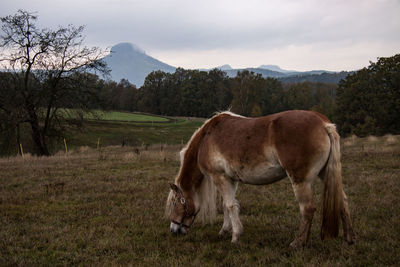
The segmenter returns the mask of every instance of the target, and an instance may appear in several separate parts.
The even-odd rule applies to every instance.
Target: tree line
[[[348,76],[340,82],[337,91],[335,119],[340,128],[341,133],[345,135],[352,134],[359,136],[393,134],[400,134],[400,53],[391,57],[383,58],[379,58],[376,63],[370,61],[370,65]]]
[[[173,116],[182,116],[209,117],[216,112],[229,109],[241,115],[255,117],[292,109],[314,110],[324,114],[337,124],[340,133],[344,136],[354,134],[361,137],[369,135],[400,134],[400,53],[391,57],[384,57],[378,58],[377,62],[370,62],[369,66],[351,73],[340,81],[339,84],[314,82],[283,83],[275,78],[264,78],[260,75],[246,70],[238,73],[236,77],[230,78],[223,71],[216,69],[208,72],[196,70],[177,69],[175,73],[153,72],[148,75],[143,86],[138,89],[127,81],[123,80],[113,90],[109,90],[109,99],[113,99],[113,109],[137,111]]]
[[[169,116],[211,117],[216,111],[230,110],[242,115],[256,117],[290,109],[306,109],[318,111],[331,116],[334,111],[336,88],[336,84],[308,82],[285,84],[274,78],[264,78],[259,74],[246,70],[239,72],[235,78],[229,78],[223,70],[215,69],[210,71],[188,70],[178,68],[173,74],[160,71],[154,71],[147,76],[142,87],[137,88],[126,80],[122,80],[118,83],[111,81],[107,82],[101,81],[103,98],[109,100],[105,104],[111,109],[131,111],[137,111]]]

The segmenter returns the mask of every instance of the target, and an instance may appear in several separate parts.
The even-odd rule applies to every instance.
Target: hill
[[[328,73],[326,72],[318,74],[309,73],[303,74],[289,75],[291,76],[283,77],[279,78],[280,81],[284,83],[299,83],[307,81],[312,82],[334,83],[339,83],[339,81],[347,77],[348,75],[353,73],[354,72],[350,72],[342,71],[343,72],[338,72]]]
[[[346,71],[338,72],[334,72],[319,70],[317,70],[302,72],[295,71],[289,72],[285,70],[281,70],[284,72],[262,68],[246,68],[244,69],[228,69],[222,70],[230,77],[235,77],[239,71],[247,70],[255,73],[260,74],[265,78],[269,77],[278,79],[282,82],[287,83],[295,83],[308,81],[312,82],[335,83],[339,83],[339,81],[343,79],[348,75],[353,72],[344,72]]]
[[[265,69],[279,72],[283,73],[290,74],[298,73],[298,71],[292,70],[287,70],[283,69],[276,65],[262,65],[257,68],[261,69]]]

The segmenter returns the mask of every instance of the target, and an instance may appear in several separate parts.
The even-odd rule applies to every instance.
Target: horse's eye
[[[184,206],[185,202],[185,199],[184,198],[180,198],[181,205],[182,203]]]

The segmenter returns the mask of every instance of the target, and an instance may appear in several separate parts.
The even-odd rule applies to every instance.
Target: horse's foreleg
[[[290,247],[295,248],[304,247],[307,243],[310,233],[311,226],[314,213],[315,209],[313,199],[311,187],[311,183],[307,182],[303,182],[298,184],[292,183],[295,195],[299,203],[301,216],[301,221],[300,225],[299,230],[294,240],[290,245]]]
[[[355,239],[355,233],[354,233],[350,217],[350,214],[348,204],[348,200],[346,195],[344,191],[343,192],[343,207],[341,213],[343,229],[345,240],[346,240],[348,244],[353,244]]]
[[[229,216],[231,220],[232,226],[232,238],[231,242],[234,243],[236,243],[238,241],[241,234],[243,230],[243,227],[241,222],[239,218],[239,204],[235,199],[234,201],[230,202],[232,201],[227,202],[226,206],[228,210]]]
[[[219,233],[219,235],[223,235],[224,234],[232,231],[232,226],[231,219],[230,219],[228,210],[224,204],[223,211],[224,209],[224,221],[221,229]]]
[[[243,228],[242,224],[239,218],[239,204],[235,197],[236,192],[238,183],[233,181],[228,178],[224,176],[219,176],[216,184],[223,198],[224,210],[224,224],[221,230],[226,229],[224,226],[228,226],[231,225],[232,229],[232,243],[236,243],[238,241],[239,237],[242,232]],[[225,214],[225,209],[226,211],[227,217]]]

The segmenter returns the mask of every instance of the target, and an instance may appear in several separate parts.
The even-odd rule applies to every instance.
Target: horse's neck
[[[200,128],[196,131],[190,140],[182,158],[181,167],[179,174],[178,181],[183,191],[187,191],[196,192],[200,187],[203,179],[203,175],[199,169],[197,160],[199,147],[201,144],[204,134],[203,134],[209,127],[210,122],[214,119],[210,119]]]
[[[201,184],[203,177],[203,175],[200,170],[197,163],[197,152],[196,155],[185,155],[185,156],[181,165],[181,167],[178,178],[178,183],[183,191],[187,193],[192,193],[197,191]],[[189,151],[190,153],[193,151]]]

